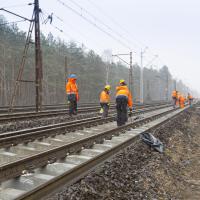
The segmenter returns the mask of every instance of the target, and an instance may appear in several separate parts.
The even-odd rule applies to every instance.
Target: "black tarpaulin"
[[[151,134],[152,133],[144,132],[146,133],[141,133],[140,136],[143,142],[150,146],[156,150],[161,153],[163,153],[164,149],[164,146],[162,142]]]

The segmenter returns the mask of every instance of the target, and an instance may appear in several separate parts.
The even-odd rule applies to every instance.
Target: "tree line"
[[[80,102],[85,103],[94,102],[98,102],[100,92],[106,83],[107,69],[109,69],[108,79],[111,86],[111,93],[112,99],[114,102],[115,88],[119,81],[119,79],[125,79],[128,83],[129,71],[128,67],[119,62],[117,63],[112,63],[104,62],[101,57],[92,50],[87,51],[84,45],[77,45],[77,43],[73,41],[66,42],[59,38],[55,38],[50,32],[47,37],[41,34],[42,55],[43,65],[43,104],[61,104],[66,103],[65,83],[67,74],[72,73],[77,73],[80,96]],[[8,106],[12,95],[18,72],[26,37],[26,33],[20,30],[19,29],[16,24],[8,25],[0,25],[0,106]],[[169,71],[167,66],[163,66],[159,71],[152,68],[144,68],[144,102],[166,100],[170,99],[172,90],[176,87],[180,91],[186,94],[190,89],[181,81],[175,81]],[[19,106],[35,104],[35,74],[34,45],[30,44],[28,53],[22,78],[23,80],[34,81],[32,82],[21,82],[15,98],[15,105]],[[133,95],[134,101],[139,101],[140,89],[140,67],[136,63],[133,67]],[[6,19],[0,14],[0,24],[6,23]]]

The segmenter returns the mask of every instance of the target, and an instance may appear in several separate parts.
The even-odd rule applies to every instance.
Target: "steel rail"
[[[0,122],[5,121],[17,120],[21,119],[25,119],[37,117],[47,117],[60,115],[64,114],[64,115],[68,114],[68,109],[62,109],[64,110],[57,109],[59,110],[42,111],[38,113],[34,112],[15,113],[13,113],[0,115]],[[100,107],[101,106],[95,106],[93,107],[89,107],[79,108],[78,111],[80,113],[95,112],[99,111]],[[150,107],[150,105],[143,105],[139,106],[136,106],[136,108],[146,107]],[[111,106],[111,109],[115,108],[113,107],[115,106]],[[162,103],[161,105],[163,105]]]
[[[68,104],[45,104],[47,105],[43,105],[43,110],[60,109],[66,109],[68,108]],[[29,105],[25,106],[14,106],[13,108],[13,112],[31,111],[35,111],[35,106],[33,105]],[[84,107],[97,106],[100,104],[98,103],[94,103],[90,102],[92,103],[83,103],[79,104],[79,107]],[[0,113],[4,113],[9,112],[9,106],[1,106],[0,109]]]
[[[13,112],[8,111],[9,107],[5,106],[7,107],[0,107],[0,113],[5,114],[10,114],[24,112],[33,112],[34,114],[35,110],[35,107],[31,106],[22,106],[16,107],[11,111]],[[47,105],[43,107],[42,111],[46,111],[57,110],[57,109],[59,110],[68,109],[69,105],[67,104],[61,104],[59,105]],[[79,108],[90,107],[95,107],[100,105],[96,103],[92,103],[90,104],[79,104],[78,106]]]
[[[72,153],[78,152],[83,148],[90,147],[95,143],[102,143],[104,139],[111,139],[113,135],[118,135],[120,131],[121,132],[130,128],[134,128],[139,126],[142,124],[149,122],[167,114],[175,110],[173,109],[168,109],[168,110],[152,116],[147,117],[143,119],[140,119],[137,121],[129,123],[126,125],[119,127],[93,135],[83,139],[78,140],[74,142],[70,143],[57,147],[51,149],[31,156],[6,164],[0,166],[0,181],[4,181],[21,175],[23,170],[32,170],[36,168],[45,166],[49,163],[55,162],[57,159],[61,159],[65,157],[69,154]]]
[[[26,112],[30,111],[35,112],[35,106],[15,106],[12,111],[12,112],[9,111],[9,107],[7,106],[1,106],[0,109],[0,113],[9,114],[22,112]],[[69,105],[67,104],[59,104],[57,105],[43,105],[43,107],[42,111],[46,111],[51,110],[60,109],[58,110],[68,109]],[[77,105],[79,106],[77,107],[81,108],[88,107],[92,107],[99,106],[99,103],[82,103]],[[154,104],[162,102],[159,102],[154,102],[156,103],[151,103]],[[150,104],[141,104],[144,105],[152,105]],[[112,105],[114,105],[113,101],[111,104]],[[142,105],[140,104],[134,104],[137,105]],[[163,102],[161,103],[165,103],[166,103],[168,102]]]
[[[57,192],[64,186],[66,187],[70,185],[79,180],[96,167],[103,163],[124,149],[133,144],[138,139],[139,135],[139,132],[138,134],[127,140],[113,147],[83,163],[73,168],[58,176],[57,176],[43,184],[24,194],[23,194],[15,200],[25,200],[40,199],[44,199],[44,197],[49,197],[52,193]],[[144,131],[141,131],[141,133],[147,131],[152,131],[163,125],[167,123],[178,116],[184,109],[183,109],[173,115],[169,118],[165,118],[165,117],[160,121],[148,128]],[[159,117],[159,118],[163,116],[162,113]],[[116,135],[115,133],[111,133],[111,134]],[[131,127],[133,126],[129,125],[127,126]]]
[[[60,134],[64,134],[68,132],[72,132],[73,131],[82,129],[86,127],[96,126],[97,125],[110,122],[115,120],[116,116],[117,115],[113,115],[111,116],[103,119],[100,117],[96,117],[79,120],[74,121],[70,122],[62,123],[51,125],[40,127],[29,129],[20,130],[18,131],[8,132],[0,134],[0,148],[4,148],[16,145],[20,143],[27,143],[36,140],[42,139],[48,137],[53,137]],[[168,105],[164,105],[160,106],[156,106],[148,108],[141,109],[133,112],[133,115],[140,115],[140,114],[148,112],[167,107],[171,107]]]
[[[23,119],[38,117],[46,117],[60,115],[65,114],[69,114],[68,109],[62,109],[64,110],[57,109],[59,110],[43,111],[42,111],[38,113],[34,112],[30,112],[16,113],[6,114],[0,115],[0,121],[14,120]],[[100,106],[96,106],[94,107],[88,107],[80,108],[79,107],[78,112],[82,113],[89,112],[95,112],[99,110],[100,108]]]
[[[0,114],[0,122],[3,122],[17,120],[24,120],[32,118],[45,117],[51,117],[60,115],[64,115],[68,114],[68,110],[63,110],[57,109],[59,110],[44,111],[38,112],[40,113],[32,112],[16,113],[4,114]],[[100,107],[101,106],[96,106],[94,107],[89,107],[79,108],[78,111],[80,113],[97,112],[99,111]],[[149,105],[149,104],[147,105],[141,105],[135,106],[136,110],[138,108],[146,107],[150,107],[153,105]],[[161,104],[154,104],[157,105],[164,105],[164,103],[159,103]],[[111,106],[111,109],[115,107],[113,106]]]

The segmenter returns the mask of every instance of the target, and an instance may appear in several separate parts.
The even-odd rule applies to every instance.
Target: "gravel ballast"
[[[101,166],[76,183],[68,187],[64,188],[58,193],[52,196],[49,200],[57,199],[76,200],[95,200],[99,199],[118,200],[132,200],[139,199],[144,200],[155,199],[198,199],[199,195],[200,187],[197,183],[200,182],[199,154],[200,134],[199,135],[200,129],[199,123],[200,117],[200,109],[191,109],[190,111],[186,111],[178,117],[153,132],[153,134],[163,142],[165,146],[165,152],[161,154],[155,151],[139,140],[138,140],[132,145],[118,154],[111,160],[106,162]]]

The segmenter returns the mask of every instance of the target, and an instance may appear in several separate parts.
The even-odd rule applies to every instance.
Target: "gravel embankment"
[[[199,161],[200,143],[200,127],[199,123],[200,119],[200,110],[193,109],[189,113],[188,111],[164,126],[154,131],[154,135],[158,137],[165,145],[165,150],[164,154],[160,154],[147,146],[138,140],[131,146],[97,169],[78,182],[68,188],[64,188],[61,192],[52,196],[49,200],[57,199],[61,200],[65,199],[70,200],[138,200],[177,199],[196,199],[199,197],[200,185],[200,173]]]

